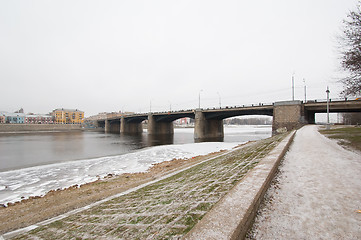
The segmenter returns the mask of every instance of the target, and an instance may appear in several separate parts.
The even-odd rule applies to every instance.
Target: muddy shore
[[[140,185],[149,181],[154,180],[162,176],[195,164],[220,154],[225,151],[220,151],[203,156],[199,156],[188,159],[175,159],[157,164],[153,165],[147,172],[139,173],[116,175],[107,175],[104,179],[100,179],[94,182],[78,186],[77,185],[61,190],[50,191],[44,197],[33,197],[29,199],[25,199],[20,202],[8,205],[10,206],[0,208],[0,220],[2,223],[0,226],[0,234],[1,234],[21,228],[29,226],[36,223],[59,215],[67,212],[90,204],[129,189]]]

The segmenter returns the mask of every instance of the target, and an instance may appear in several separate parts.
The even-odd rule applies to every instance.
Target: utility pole
[[[294,101],[294,74],[296,73],[293,73],[292,76],[292,101]]]
[[[200,90],[199,93],[199,110],[200,108],[200,93],[204,90]]]
[[[327,97],[327,122],[326,129],[328,130],[330,129],[330,125],[329,112],[329,96],[330,90],[329,92],[329,88],[327,85],[327,91],[326,89]]]
[[[221,109],[221,97],[218,91],[217,93],[219,97],[219,106]]]
[[[303,77],[304,87],[304,103],[306,103],[306,85],[305,80]]]
[[[151,111],[152,108],[152,104],[150,99],[150,113],[152,110]]]

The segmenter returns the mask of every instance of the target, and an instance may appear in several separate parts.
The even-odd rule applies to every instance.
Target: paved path
[[[293,143],[280,168],[280,173],[276,179],[277,183],[271,187],[266,196],[266,200],[255,222],[250,239],[361,239],[361,214],[355,211],[361,209],[361,154],[345,150],[335,142],[318,133],[317,126],[305,126],[297,132]]]

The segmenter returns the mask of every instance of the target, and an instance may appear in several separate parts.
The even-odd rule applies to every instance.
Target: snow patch
[[[229,150],[241,143],[239,142],[228,143],[220,142],[209,142],[205,143],[195,143],[179,145],[166,145],[147,148],[131,153],[120,155],[73,161],[33,167],[3,172],[0,172],[0,204],[6,204],[10,202],[15,202],[31,196],[42,196],[51,190],[62,189],[75,185],[80,185],[94,181],[109,174],[117,174],[141,172],[147,171],[153,164],[171,160],[175,158],[189,158],[200,155],[204,155],[222,150]]]

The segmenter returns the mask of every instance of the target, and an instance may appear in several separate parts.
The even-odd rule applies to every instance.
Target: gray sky
[[[303,77],[307,86],[307,98],[325,99],[326,85],[330,86],[331,98],[337,98],[342,86],[336,82],[341,75],[337,50],[337,36],[340,32],[342,23],[349,10],[354,9],[357,0],[261,0],[255,1],[225,0],[162,0],[70,1],[34,1],[0,0],[0,110],[12,112],[23,106],[25,112],[46,113],[60,107],[82,109],[87,116],[101,112],[122,111],[148,112],[151,104],[153,111],[186,109],[198,107],[199,92],[201,97],[201,107],[218,107],[220,98],[222,106],[288,100],[292,98],[291,81],[293,72],[295,77],[295,99],[304,99]]]

